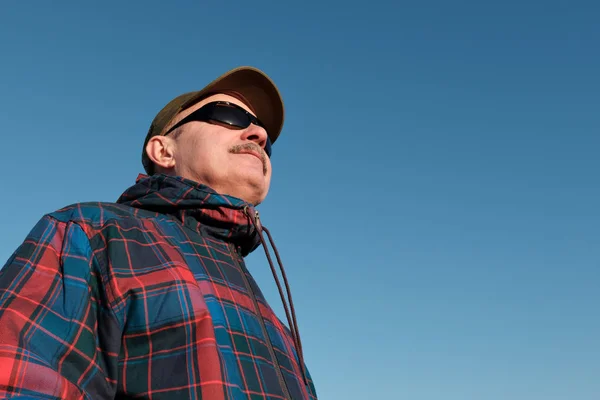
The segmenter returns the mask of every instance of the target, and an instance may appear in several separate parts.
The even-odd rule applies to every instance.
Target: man
[[[242,66],[223,75],[201,90],[174,98],[155,117],[144,143],[142,161],[148,175],[139,176],[136,184],[125,191],[116,204],[98,203],[75,204],[43,217],[0,272],[0,397],[20,396],[37,398],[90,399],[127,398],[184,399],[316,399],[315,389],[303,361],[301,344],[287,280],[277,254],[290,306],[288,306],[263,237],[263,230],[255,207],[267,196],[271,175],[270,148],[282,129],[284,114],[282,99],[274,83],[260,70]],[[245,266],[242,258],[262,243],[279,289],[290,330],[277,318]]]

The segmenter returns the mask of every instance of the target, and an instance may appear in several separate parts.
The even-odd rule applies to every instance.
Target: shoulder
[[[85,202],[83,203],[77,203],[69,205],[47,215],[47,216],[60,222],[69,223],[74,223],[88,226],[92,228],[100,228],[110,221],[148,218],[157,215],[156,213],[148,213],[142,210],[116,203],[102,202]]]

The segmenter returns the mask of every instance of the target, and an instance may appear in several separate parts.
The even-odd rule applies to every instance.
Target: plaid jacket
[[[310,375],[304,383],[290,330],[274,315],[241,258],[259,246],[258,234],[245,211],[253,208],[239,199],[220,195],[205,186],[184,179],[160,175],[149,178],[141,176],[136,184],[125,192],[116,204],[100,203],[76,204],[47,215],[37,224],[0,272],[0,397],[20,396],[49,399],[98,399],[121,398],[184,399],[317,399]]]

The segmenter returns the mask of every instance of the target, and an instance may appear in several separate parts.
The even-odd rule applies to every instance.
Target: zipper
[[[241,257],[238,252],[232,244],[230,244],[234,256],[233,258],[238,265],[242,274],[245,285],[252,299],[257,316],[258,316],[260,325],[271,357],[273,361],[277,376],[285,397],[286,398],[291,400],[288,387],[283,377],[279,363],[276,357],[272,343],[267,331],[266,326],[259,307],[258,302],[246,275],[245,271],[237,257]],[[256,212],[257,216],[258,212]]]

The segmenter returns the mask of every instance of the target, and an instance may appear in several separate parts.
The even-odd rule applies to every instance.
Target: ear
[[[148,142],[146,146],[146,152],[150,160],[158,167],[168,170],[175,167],[175,160],[174,156],[175,150],[175,144],[172,138],[164,136],[153,136]]]

